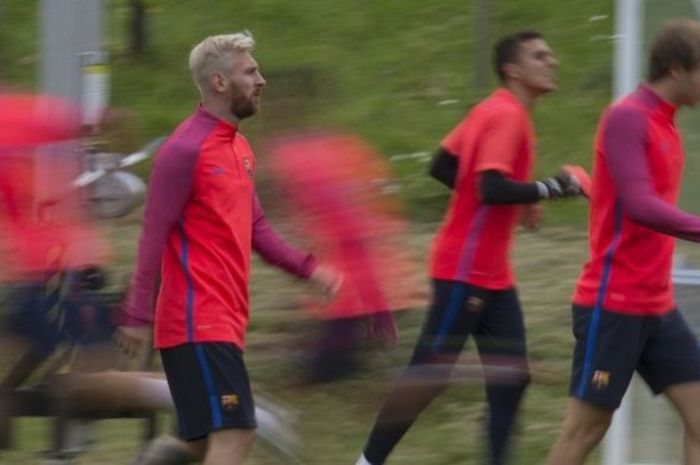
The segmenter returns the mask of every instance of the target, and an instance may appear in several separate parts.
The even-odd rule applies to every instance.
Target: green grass
[[[269,95],[284,93],[284,77],[300,68],[313,69],[318,95],[308,104],[306,120],[310,124],[349,128],[366,138],[388,156],[416,152],[433,152],[446,132],[459,121],[464,112],[497,84],[493,78],[486,89],[473,89],[473,48],[492,47],[490,43],[474,44],[475,13],[471,2],[452,0],[429,2],[422,0],[308,0],[292,2],[284,0],[228,1],[197,0],[183,1],[157,1],[150,17],[151,50],[144,57],[136,58],[127,53],[125,30],[127,15],[125,0],[107,0],[109,39],[105,42],[111,57],[112,104],[132,111],[139,131],[130,145],[135,148],[148,138],[167,133],[195,107],[197,97],[186,68],[188,50],[206,35],[248,28],[258,40],[256,56],[268,78]],[[543,30],[561,62],[559,93],[544,98],[534,114],[539,136],[539,174],[550,174],[564,162],[574,162],[590,167],[590,149],[596,118],[608,100],[610,83],[612,4],[604,0],[569,0],[563,9],[551,0],[529,0],[525,2],[494,2],[493,37],[527,26]],[[0,68],[1,77],[28,84],[34,81],[36,57],[36,1],[7,0],[3,2],[6,27],[2,28],[0,50],[10,63]],[[439,219],[447,193],[425,176],[426,160],[395,162],[394,167],[404,186],[402,195],[415,219]],[[274,104],[271,98],[266,108],[243,127],[256,146],[270,133]],[[566,222],[580,222],[583,209],[555,208],[552,216]],[[589,21],[592,16],[607,15],[603,20]]]
[[[314,325],[299,308],[299,299],[310,292],[305,285],[256,261],[251,288],[253,311],[246,355],[254,388],[284,402],[299,415],[298,427],[304,443],[303,456],[309,465],[353,463],[360,452],[373,419],[397,372],[408,359],[424,316],[423,308],[402,313],[399,320],[402,337],[400,345],[394,352],[368,351],[364,354],[365,368],[355,379],[320,387],[301,386],[301,350],[314,333]],[[577,229],[554,227],[536,233],[519,234],[515,258],[527,328],[534,379],[524,403],[514,454],[518,465],[535,465],[541,463],[558,430],[566,398],[569,357],[572,344],[568,299],[585,253],[585,233]],[[390,463],[413,464],[479,464],[482,450],[483,391],[479,380],[458,377],[447,392],[435,401],[421,417],[398,447]],[[99,439],[95,449],[80,459],[79,464],[98,463],[108,465],[126,462],[138,450],[139,424],[132,420],[101,422],[95,426]],[[0,456],[14,464],[36,464],[37,451],[47,446],[48,424],[43,420],[19,420],[17,449]],[[137,215],[113,222],[110,229],[121,265],[115,266],[113,280],[127,271],[138,231],[134,226]],[[414,229],[411,241],[423,263],[435,225],[421,225]],[[278,463],[263,450],[256,447],[250,464],[261,465]],[[470,343],[462,362],[475,363],[475,353]],[[427,302],[427,283],[424,279],[419,291]]]

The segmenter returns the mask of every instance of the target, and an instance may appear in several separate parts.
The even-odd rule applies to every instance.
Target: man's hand
[[[342,285],[344,279],[342,274],[336,269],[330,266],[322,264],[319,264],[312,273],[309,279],[315,284],[319,286],[324,290],[325,298],[328,302],[333,299]]]
[[[576,165],[563,165],[561,168],[561,172],[566,174],[578,187],[580,194],[587,198],[590,198],[592,183],[590,177],[583,167]]]
[[[131,359],[140,359],[144,357],[147,352],[151,349],[152,334],[153,332],[152,325],[146,325],[142,326],[119,326],[116,331],[114,337],[114,344],[118,347]]]
[[[560,171],[557,175],[538,181],[537,184],[541,194],[541,198],[548,199],[554,199],[582,195],[586,197],[590,197],[591,185],[591,181],[589,175],[582,167],[574,165],[565,165],[561,167]]]
[[[521,216],[520,221],[521,226],[528,230],[533,231],[538,230],[544,215],[544,209],[542,205],[538,203],[532,204],[526,204],[522,206]]]

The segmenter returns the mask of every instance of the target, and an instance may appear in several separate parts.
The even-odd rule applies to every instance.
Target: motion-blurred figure
[[[367,334],[388,346],[396,345],[398,334],[391,311],[413,307],[416,271],[404,247],[405,226],[400,217],[400,206],[390,191],[394,188],[390,169],[384,158],[357,135],[330,131],[305,131],[286,137],[279,137],[270,142],[265,160],[281,193],[281,204],[317,256],[342,271],[344,280],[336,299],[329,303],[315,303],[311,310],[321,321],[320,333],[311,350],[307,381],[332,381],[353,372],[358,367],[357,352]]]
[[[56,97],[25,94],[1,94],[0,99],[0,245],[4,259],[1,269],[5,331],[0,346],[9,368],[0,381],[0,446],[9,447],[11,416],[23,414],[21,405],[16,402],[19,388],[42,394],[46,404],[60,401],[72,413],[83,415],[92,412],[99,416],[109,413],[140,409],[168,409],[172,404],[166,382],[157,374],[108,371],[117,367],[117,353],[112,343],[112,333],[120,318],[120,296],[100,292],[105,284],[109,250],[97,225],[89,217],[83,192],[76,188],[74,180],[84,170],[80,134],[79,107]],[[55,409],[47,407],[47,416]]]

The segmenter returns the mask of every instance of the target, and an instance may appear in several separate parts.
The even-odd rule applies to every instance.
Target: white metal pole
[[[643,0],[616,0],[615,21],[614,77],[613,97],[617,99],[635,89],[640,79],[641,73],[640,59],[643,45],[642,32],[644,23],[643,12]]]
[[[642,0],[616,0],[615,13],[614,81],[613,92],[614,98],[617,99],[634,90],[638,84],[641,75],[640,58],[642,51],[642,30],[644,22]],[[623,400],[622,404],[615,414],[610,428],[603,444],[602,465],[622,465],[629,464],[631,458],[630,449],[632,420],[631,409],[631,398],[633,393],[629,392]]]
[[[103,40],[103,0],[40,0],[40,56],[39,77],[41,92],[64,96],[79,104],[82,97],[82,76],[83,58],[86,54],[101,53]]]

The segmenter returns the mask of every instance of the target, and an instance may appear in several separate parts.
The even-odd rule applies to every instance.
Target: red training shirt
[[[520,205],[484,205],[479,197],[479,173],[489,170],[496,170],[513,180],[522,182],[530,179],[532,167],[535,157],[535,139],[534,130],[527,110],[514,94],[502,87],[472,109],[458,126],[451,131],[442,142],[442,147],[448,152],[459,157],[459,169],[455,186],[445,218],[433,245],[432,255],[431,276],[436,279],[460,281],[488,289],[498,290],[514,286],[514,278],[509,258],[513,234],[520,212]]]

